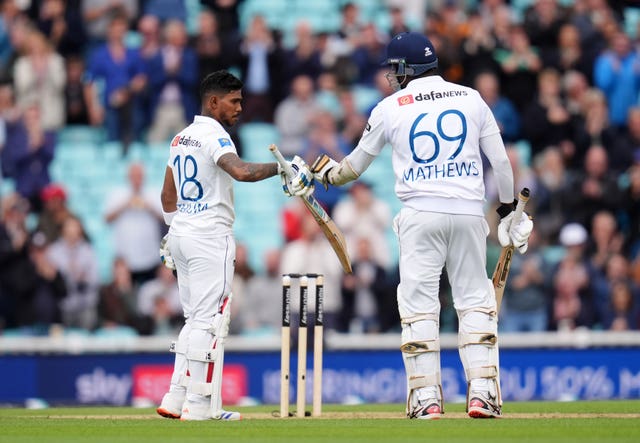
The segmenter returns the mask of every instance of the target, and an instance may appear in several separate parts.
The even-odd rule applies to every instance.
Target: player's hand
[[[533,222],[530,216],[523,211],[521,219],[513,221],[514,211],[512,210],[502,217],[498,226],[498,239],[502,247],[504,247],[512,245],[516,247],[521,254],[524,254],[528,248],[528,240],[533,228]],[[504,209],[500,210],[497,213],[502,214],[506,212]],[[501,208],[505,208],[504,204]]]
[[[323,154],[316,159],[311,168],[315,180],[323,184],[325,190],[328,189],[328,172],[334,167],[338,166],[338,162],[337,162],[325,154]]]
[[[288,196],[300,196],[304,197],[314,192],[313,175],[308,166],[300,156],[295,156],[290,165],[295,174],[293,177],[287,177],[286,174],[282,168],[278,167],[283,186],[283,192]]]
[[[169,249],[167,243],[169,234],[166,234],[162,239],[160,243],[159,255],[164,266],[174,271],[176,270],[175,263],[172,257]]]

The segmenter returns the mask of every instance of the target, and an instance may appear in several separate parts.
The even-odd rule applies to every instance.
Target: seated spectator
[[[93,246],[87,241],[81,221],[75,218],[68,218],[64,224],[61,238],[51,244],[47,252],[47,257],[54,265],[64,278],[67,289],[67,295],[61,302],[62,319],[64,327],[79,328],[91,330],[97,326],[97,307],[99,299],[99,287],[98,260]]]
[[[163,265],[157,266],[157,273],[155,278],[148,281],[141,285],[138,292],[137,311],[139,316],[145,319],[144,323],[147,329],[144,333],[155,335],[175,335],[183,324],[183,313],[179,298],[177,281],[175,276],[172,271]]]
[[[160,241],[162,237],[163,218],[158,191],[145,187],[145,170],[142,163],[131,163],[128,169],[128,186],[113,189],[107,197],[104,215],[105,221],[112,226],[114,247],[115,254],[124,259],[132,274],[134,283],[139,286],[146,281],[154,278],[159,260],[158,251]]]
[[[148,70],[149,87],[151,92],[151,110],[153,117],[148,133],[149,143],[166,141],[176,133],[182,130],[198,111],[195,93],[197,89],[198,74],[197,59],[194,51],[187,46],[188,40],[185,24],[178,20],[170,20],[164,26],[164,43],[156,57],[149,61]]]
[[[612,283],[610,305],[605,319],[604,326],[607,330],[617,331],[636,330],[640,329],[639,299],[638,294],[633,292],[629,283],[624,281],[616,281]]]
[[[275,110],[274,122],[280,134],[280,138],[279,148],[285,157],[289,158],[302,152],[306,135],[309,129],[312,116],[320,110],[314,94],[314,84],[312,79],[305,75],[301,75],[294,78],[291,84],[291,93],[283,101],[279,103]]]
[[[629,255],[632,260],[640,256],[640,166],[640,152],[635,155],[639,158],[630,166],[627,175],[629,179],[629,187],[624,191],[622,207],[625,208],[625,214],[627,218],[627,237],[625,246],[625,250]]]
[[[93,50],[90,54],[87,66],[87,73],[86,96],[89,101],[89,110],[91,122],[94,126],[104,124],[108,140],[122,142],[125,152],[131,142],[139,138],[142,128],[143,117],[141,112],[142,108],[141,94],[145,91],[147,80],[142,59],[138,50],[129,48],[125,45],[125,38],[128,28],[128,18],[121,14],[115,16],[109,23],[107,41]],[[100,101],[96,84],[99,81],[103,82],[104,89]]]

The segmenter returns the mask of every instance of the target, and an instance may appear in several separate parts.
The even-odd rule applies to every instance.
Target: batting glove
[[[278,167],[282,183],[284,193],[288,196],[298,196],[305,197],[314,191],[313,175],[308,166],[301,157],[295,156],[293,160],[290,163],[291,168],[294,172],[294,177],[287,177],[285,171]]]
[[[329,182],[328,181],[328,174],[331,169],[339,165],[339,163],[331,158],[325,154],[320,155],[313,164],[311,168],[315,180],[323,184],[325,190],[328,189]]]
[[[174,262],[167,244],[168,240],[168,233],[162,239],[160,243],[159,255],[164,266],[174,271],[176,270],[175,262]]]
[[[513,221],[515,204],[502,204],[497,211],[501,218],[498,228],[498,240],[503,247],[512,245],[517,248],[520,253],[523,254],[528,250],[528,240],[533,228],[533,222],[530,216],[524,212],[519,220]]]

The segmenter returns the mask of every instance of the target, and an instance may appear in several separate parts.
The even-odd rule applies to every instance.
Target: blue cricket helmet
[[[397,35],[387,44],[385,65],[390,65],[397,76],[417,76],[438,66],[438,60],[432,43],[427,37],[420,33],[414,32],[405,32]]]

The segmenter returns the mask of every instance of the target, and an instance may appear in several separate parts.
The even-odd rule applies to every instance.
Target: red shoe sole
[[[470,409],[468,413],[469,417],[474,418],[486,419],[489,418],[498,418],[501,416],[492,414],[486,410]]]
[[[180,415],[178,415],[174,414],[163,408],[158,408],[157,407],[156,412],[163,417],[173,419],[179,419],[180,417]]]

